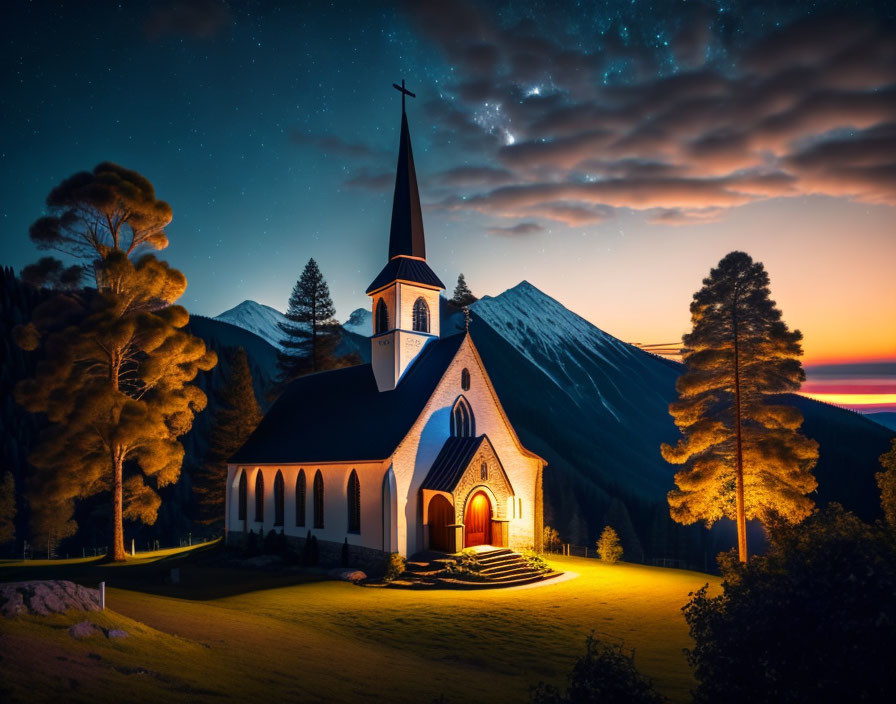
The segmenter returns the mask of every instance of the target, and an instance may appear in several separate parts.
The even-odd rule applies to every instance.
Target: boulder
[[[126,631],[119,629],[111,629],[106,632],[107,638],[111,639],[126,638],[130,636]]]
[[[336,568],[329,571],[328,575],[334,579],[356,583],[366,579],[367,577],[366,573],[358,569],[348,568]]]
[[[0,609],[5,617],[9,618],[24,614],[34,614],[44,616],[55,613],[64,613],[69,610],[90,611],[99,610],[99,594],[97,590],[87,588],[69,581],[57,580],[31,581],[0,584]]]
[[[68,630],[70,636],[77,639],[82,639],[103,634],[103,630],[91,622],[85,620],[71,626]]]

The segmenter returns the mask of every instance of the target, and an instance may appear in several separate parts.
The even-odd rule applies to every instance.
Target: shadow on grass
[[[0,582],[11,582],[37,580],[67,580],[92,588],[104,581],[106,586],[187,600],[208,601],[258,591],[322,581],[325,577],[317,572],[298,570],[265,571],[228,566],[228,554],[221,539],[214,542],[156,557],[151,555],[138,555],[123,563],[108,562],[102,557],[73,560],[0,561]],[[174,569],[178,572],[175,584],[172,575]]]

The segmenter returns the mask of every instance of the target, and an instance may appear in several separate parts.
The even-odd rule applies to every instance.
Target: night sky
[[[249,298],[284,310],[289,292],[309,256],[318,259],[342,320],[367,301],[363,291],[385,262],[401,99],[390,85],[404,78],[418,97],[407,105],[426,220],[429,263],[450,288],[461,270],[477,295],[496,294],[525,278],[598,326],[630,342],[669,342],[688,330],[690,298],[711,266],[731,249],[743,249],[768,266],[774,294],[789,324],[805,332],[806,362],[896,361],[896,234],[896,5],[891,2],[646,2],[542,3],[276,4],[183,0],[179,2],[7,3],[2,30],[3,85],[0,93],[2,262],[19,270],[39,256],[26,234],[50,189],[66,176],[109,159],[145,174],[175,212],[164,257],[186,274],[190,283],[183,302],[192,312],[212,316]]]

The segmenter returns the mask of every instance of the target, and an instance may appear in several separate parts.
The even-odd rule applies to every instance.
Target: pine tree
[[[288,323],[279,323],[285,336],[281,343],[283,350],[278,353],[278,365],[281,384],[285,384],[301,375],[330,368],[334,365],[333,354],[340,340],[339,325],[334,319],[335,311],[327,285],[315,260],[311,258],[305,267],[291,294],[286,315]]]
[[[662,454],[668,462],[686,466],[674,476],[677,488],[667,494],[673,520],[686,524],[702,521],[709,526],[723,516],[737,523],[739,558],[747,560],[746,525],[747,519],[769,520],[776,515],[795,523],[810,514],[814,502],[807,495],[817,487],[811,472],[818,458],[817,443],[798,432],[804,418],[796,408],[780,403],[767,403],[769,395],[796,391],[805,377],[800,361],[802,335],[798,330],[790,331],[770,298],[769,278],[762,264],[741,252],[733,252],[724,257],[695,294],[691,306],[692,332],[683,337],[685,373],[677,381],[678,399],[670,405],[670,412],[683,436],[676,446],[662,445]]]
[[[77,173],[52,190],[46,201],[51,214],[34,222],[29,235],[39,248],[62,250],[77,260],[96,288],[75,288],[68,284],[34,308],[31,322],[15,329],[14,336],[19,347],[43,352],[34,377],[17,383],[14,396],[29,412],[45,414],[49,422],[28,458],[36,473],[29,493],[34,541],[52,543],[75,532],[74,501],[102,492],[112,492],[110,559],[125,560],[123,518],[154,524],[161,500],[155,490],[177,480],[185,450],[177,439],[189,431],[195,414],[205,408],[206,395],[191,383],[198,371],[212,369],[217,359],[201,340],[183,331],[189,317],[185,309],[174,304],[187,287],[184,275],[145,251],[168,246],[164,229],[171,219],[171,207],[156,198],[152,184],[138,173],[110,163],[101,163],[91,172]],[[58,266],[37,269],[62,271]]]
[[[15,537],[16,498],[15,489],[15,478],[11,472],[5,472],[0,481],[0,546],[12,541]]]
[[[875,474],[876,481],[881,493],[881,507],[887,524],[896,532],[896,437],[891,442],[891,447],[887,452],[880,456],[880,462],[884,470]]]
[[[469,305],[478,300],[472,293],[465,280],[464,274],[460,273],[458,277],[456,286],[450,303],[457,307],[461,307]]]
[[[242,347],[235,349],[229,357],[230,370],[218,395],[218,405],[209,435],[209,449],[204,463],[195,476],[193,490],[199,504],[200,522],[208,525],[222,523],[224,515],[227,469],[227,460],[239,449],[259,423],[262,416],[255,394],[247,354]]]
[[[619,538],[615,530],[610,526],[606,526],[596,544],[598,554],[601,560],[610,564],[614,564],[622,558],[623,554],[623,549],[619,542]]]

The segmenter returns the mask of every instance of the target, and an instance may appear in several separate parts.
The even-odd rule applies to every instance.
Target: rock
[[[24,614],[48,615],[54,613],[64,613],[69,610],[91,611],[99,609],[99,597],[98,590],[89,589],[69,581],[51,580],[49,581],[34,581],[0,584],[0,609],[5,617],[9,618]]]
[[[82,639],[103,634],[103,630],[91,622],[86,620],[75,624],[68,629],[69,635],[77,639]]]
[[[106,632],[107,638],[111,639],[122,638],[126,638],[130,636],[126,631],[118,629],[112,629]]]
[[[356,583],[366,579],[367,577],[366,573],[360,570],[351,568],[336,568],[329,571],[328,575],[334,579]]]

